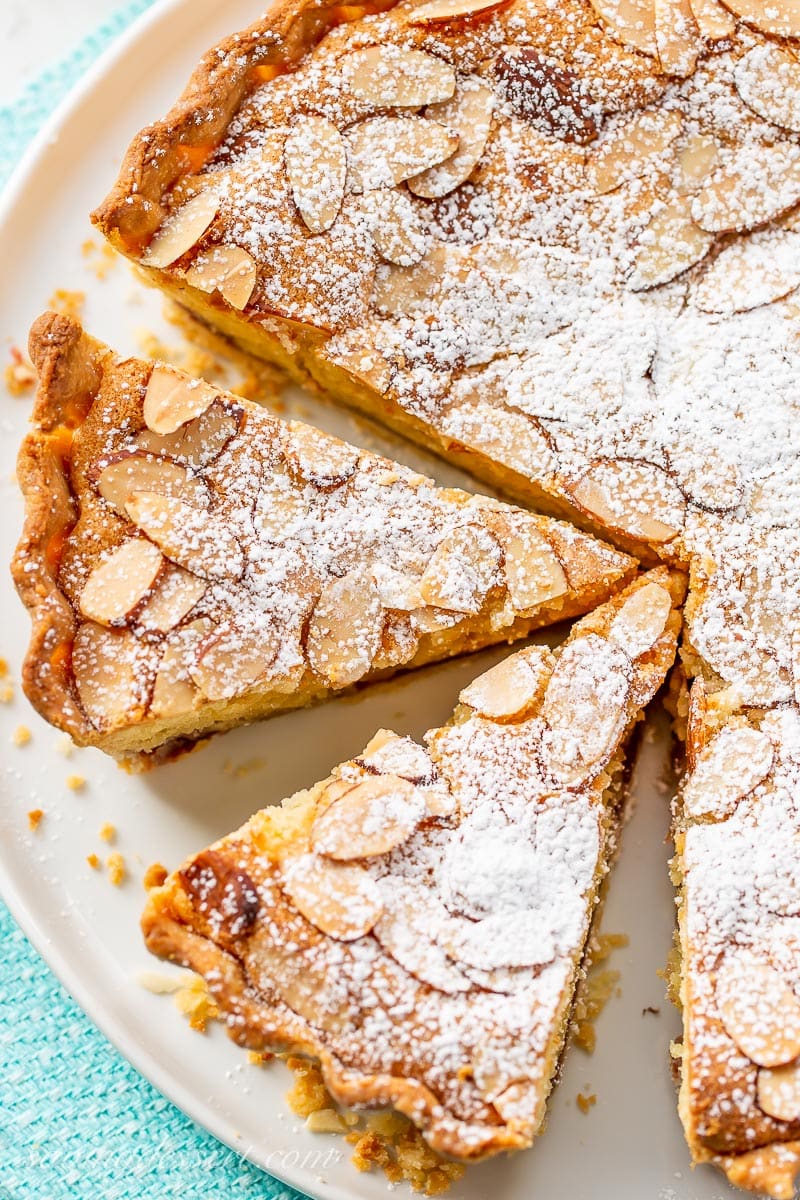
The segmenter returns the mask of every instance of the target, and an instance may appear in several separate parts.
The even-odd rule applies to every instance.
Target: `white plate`
[[[344,701],[230,734],[178,763],[140,777],[127,776],[96,751],[76,752],[68,761],[57,748],[61,739],[20,700],[0,708],[0,886],[18,921],[83,1008],[135,1066],[182,1109],[243,1155],[316,1197],[332,1200],[386,1196],[385,1180],[356,1173],[341,1141],[306,1132],[284,1105],[289,1078],[283,1067],[252,1068],[219,1027],[201,1041],[166,998],[150,995],[135,982],[141,970],[162,968],[144,952],[138,929],[144,866],[157,859],[170,866],[236,826],[255,810],[322,776],[338,761],[358,751],[380,724],[417,735],[448,716],[459,688],[498,652],[427,671]],[[551,1104],[547,1133],[532,1152],[470,1169],[451,1200],[529,1200],[600,1200],[713,1200],[735,1194],[708,1168],[691,1175],[676,1113],[667,1046],[680,1027],[656,972],[666,963],[673,927],[673,899],[667,876],[668,791],[661,782],[669,756],[663,718],[641,755],[635,790],[638,806],[628,828],[604,918],[604,929],[629,933],[630,947],[616,953],[610,965],[622,969],[622,989],[598,1022],[598,1047],[593,1059],[573,1049]],[[27,329],[56,287],[86,291],[85,321],[90,330],[124,352],[137,352],[137,330],[161,328],[159,298],[136,284],[122,262],[103,283],[87,267],[80,245],[92,232],[86,215],[110,184],[129,136],[173,101],[197,59],[215,40],[258,16],[258,0],[172,0],[157,6],[99,63],[31,150],[0,218],[0,331],[23,346]],[[23,508],[11,475],[17,446],[24,431],[30,402],[3,396],[0,411],[0,560],[8,560],[20,528]],[[0,652],[18,672],[29,624],[3,570],[0,574]],[[133,876],[118,890],[85,863],[88,852],[104,850],[96,831],[110,820]],[[320,424],[355,440],[377,439],[351,419],[306,397],[300,410]],[[383,447],[450,483],[458,474],[386,439]],[[33,729],[31,743],[12,748],[12,732],[21,721]],[[597,1093],[597,1105],[584,1116],[574,1102],[579,1091]],[[29,832],[26,812],[44,808],[46,819],[36,834]],[[64,782],[73,771],[88,777],[87,789],[71,793]],[[242,778],[231,771],[245,762],[253,768]]]

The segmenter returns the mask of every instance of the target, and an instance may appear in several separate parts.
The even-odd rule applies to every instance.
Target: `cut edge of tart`
[[[239,830],[191,858],[150,895],[142,924],[149,950],[203,974],[236,1042],[258,1051],[278,1046],[319,1058],[327,1088],[341,1105],[396,1108],[415,1121],[434,1150],[467,1161],[529,1146],[540,1127],[563,1045],[598,893],[613,854],[624,807],[624,745],[674,661],[685,581],[680,574],[658,567],[581,620],[555,652],[537,646],[512,654],[463,690],[451,723],[425,735],[426,748],[384,729],[360,755],[336,768],[328,779],[255,816]]]

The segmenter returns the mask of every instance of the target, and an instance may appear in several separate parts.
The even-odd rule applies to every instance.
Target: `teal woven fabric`
[[[152,1087],[114,1049],[67,994],[15,924],[6,907],[0,906],[0,1200],[236,1200],[300,1200],[299,1195],[248,1163],[188,1119]],[[97,56],[153,0],[136,0],[115,14],[67,59],[28,86],[17,103],[0,109],[0,186],[39,127]]]

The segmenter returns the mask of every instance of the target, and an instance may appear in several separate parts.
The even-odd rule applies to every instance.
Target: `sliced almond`
[[[454,962],[483,971],[489,971],[540,966],[553,961],[556,951],[553,933],[542,920],[542,913],[536,909],[522,910],[497,914],[476,921],[455,917],[442,927],[438,940],[448,955]]]
[[[640,235],[628,283],[633,291],[645,290],[667,283],[704,258],[713,244],[714,236],[695,224],[686,201],[679,199],[668,204],[653,217]]]
[[[511,602],[519,616],[529,614],[542,605],[565,594],[568,590],[567,578],[560,561],[548,540],[534,524],[530,523],[522,526],[518,531],[505,533],[500,539],[504,555],[504,574]]]
[[[435,121],[417,116],[403,117],[378,117],[363,121],[347,131],[350,188],[355,192],[394,186],[451,157],[458,147],[458,135]]]
[[[237,538],[225,522],[178,499],[149,492],[136,492],[128,499],[126,509],[131,519],[162,551],[165,556],[194,574],[207,579],[235,579],[241,576],[244,565],[243,551]]]
[[[500,9],[508,6],[509,0],[431,0],[412,9],[407,18],[411,24],[435,24],[465,18],[489,15]]]
[[[351,93],[358,98],[378,107],[417,107],[443,101],[452,96],[456,85],[455,71],[448,63],[428,53],[390,44],[384,44],[350,52],[341,61],[342,74]]]
[[[594,195],[603,195],[613,191],[625,183],[638,178],[668,149],[681,133],[683,121],[680,113],[656,109],[639,112],[625,122],[590,155],[586,163],[587,183]]]
[[[151,590],[164,562],[161,552],[152,542],[142,538],[134,538],[124,543],[91,572],[80,595],[79,606],[83,616],[102,625],[123,624]]]
[[[707,267],[691,291],[691,299],[696,307],[702,311],[715,313],[745,312],[781,299],[800,287],[800,234],[778,230],[765,230],[738,240],[725,247]]]
[[[351,941],[366,935],[380,917],[384,907],[378,885],[361,866],[330,861],[315,854],[306,854],[286,862],[281,883],[299,912],[320,931],[340,941]]]
[[[761,1068],[758,1073],[757,1082],[757,1102],[762,1111],[777,1120],[795,1122],[800,1120],[800,1063],[792,1063],[774,1068]]]
[[[785,1065],[800,1056],[800,1002],[784,977],[772,967],[758,960],[754,954],[746,950],[734,950],[727,954],[717,974],[715,988],[719,1016],[727,1032],[741,1051],[759,1066],[772,1068]]]
[[[153,432],[161,435],[170,434],[205,412],[219,396],[219,391],[200,379],[191,379],[181,372],[167,365],[157,364],[152,370],[144,398],[143,414],[146,425]]]
[[[690,818],[711,818],[722,820],[730,816],[740,801],[752,792],[770,773],[774,758],[772,742],[765,734],[749,726],[726,726],[699,752],[695,768],[684,787],[683,802],[685,811]]]
[[[463,689],[459,696],[460,702],[469,706],[479,715],[494,721],[516,721],[533,711],[541,700],[555,661],[550,650],[542,646],[531,646],[515,653],[491,668]]]
[[[705,134],[697,133],[688,137],[677,158],[677,172],[676,187],[680,194],[693,193],[717,166],[719,159],[719,148],[713,137]]]
[[[698,676],[692,683],[689,690],[686,738],[686,755],[687,767],[690,774],[695,771],[701,754],[708,741],[708,696],[702,676]]]
[[[266,683],[282,647],[284,634],[275,621],[266,617],[251,627],[233,621],[217,628],[198,648],[196,660],[191,667],[191,676],[204,695],[211,700],[226,699],[243,694],[260,682]]]
[[[255,286],[257,277],[257,266],[251,255],[241,247],[229,244],[216,246],[208,252],[198,256],[185,275],[186,282],[191,286],[206,293],[217,291],[235,309],[242,310],[247,306]]]
[[[382,730],[374,736],[357,761],[377,773],[398,775],[417,785],[428,785],[435,779],[437,772],[428,751],[408,737],[399,736],[388,730]]]
[[[199,692],[189,673],[189,664],[192,659],[195,646],[213,626],[209,620],[198,620],[175,632],[167,639],[156,677],[150,707],[151,715],[160,718],[170,718],[187,713],[194,708]]]
[[[800,132],[800,63],[789,50],[770,42],[752,48],[737,62],[734,74],[737,90],[744,103],[761,117],[791,132]]]
[[[309,662],[313,670],[334,688],[345,687],[362,678],[369,670],[380,646],[383,621],[383,609],[375,582],[367,570],[355,569],[341,578],[331,580],[323,588],[309,622],[306,645]]]
[[[692,74],[696,65],[700,48],[698,37],[699,32],[694,17],[690,0],[654,0],[655,34],[658,56],[663,72],[684,78]]]
[[[426,108],[426,116],[455,131],[459,138],[457,150],[449,159],[408,180],[408,189],[416,195],[425,198],[444,197],[468,179],[481,157],[490,133],[495,94],[477,77],[468,77],[459,81],[455,95],[449,100]]]
[[[573,498],[586,512],[600,520],[604,524],[630,536],[658,544],[674,539],[685,521],[685,501],[680,491],[664,470],[655,465],[638,460],[607,460],[599,460],[571,491]]]
[[[344,141],[338,129],[326,118],[319,116],[300,116],[291,130],[285,142],[286,169],[295,203],[304,223],[313,234],[321,234],[332,226],[340,210],[344,194],[346,174],[346,157]]]
[[[609,633],[612,640],[624,650],[632,660],[650,651],[663,633],[672,608],[672,602],[669,592],[659,584],[649,583],[635,591],[629,596],[613,620]]]
[[[338,799],[317,818],[311,830],[311,846],[317,853],[339,861],[345,861],[382,855],[405,842],[426,814],[426,804],[422,790],[402,777],[387,774],[366,778]]]
[[[197,243],[212,223],[219,208],[219,197],[209,189],[199,193],[178,209],[169,214],[140,258],[147,267],[164,268],[171,264]]]
[[[285,453],[290,472],[304,483],[308,483],[323,491],[329,491],[341,486],[351,478],[357,468],[360,453],[356,448],[341,440],[314,428],[298,422],[291,422]]]
[[[654,0],[591,0],[592,7],[609,27],[611,34],[619,41],[652,57],[657,57]]]
[[[550,731],[544,742],[547,752],[546,766],[557,781],[566,786],[579,786],[594,774],[613,752],[625,726],[632,671],[629,656],[614,643],[596,634],[587,634],[567,644],[558,659],[546,689],[540,712]]]
[[[717,0],[691,0],[691,9],[701,37],[710,41],[715,41],[730,37],[735,29],[735,21],[730,12]]]
[[[785,37],[800,38],[800,3],[796,0],[770,0],[769,4],[761,0],[724,0],[725,7],[748,24],[764,33]]]
[[[527,1126],[535,1126],[536,1122],[535,1114],[541,1102],[541,1088],[534,1081],[520,1080],[512,1084],[492,1100],[492,1104],[504,1122],[510,1122],[523,1123]]]
[[[88,622],[80,625],[75,635],[72,650],[72,668],[79,697],[85,713],[96,727],[105,730],[116,727],[141,715],[146,695],[146,673],[142,660],[142,646],[131,632],[106,629],[96,623]]]
[[[800,202],[800,148],[785,141],[769,146],[744,145],[731,153],[692,201],[691,215],[697,225],[711,233],[740,232],[752,229],[779,216]]]
[[[377,249],[385,261],[401,266],[410,266],[418,262],[424,257],[429,241],[424,224],[407,195],[397,190],[382,189],[367,194],[364,203],[373,240]]]
[[[374,929],[374,934],[385,950],[413,977],[446,994],[469,991],[472,987],[471,981],[448,958],[435,938],[436,929],[447,920],[447,913],[429,892],[408,880],[389,875],[380,880],[380,888],[385,900],[383,912]]]
[[[142,450],[174,457],[185,461],[196,471],[206,466],[219,456],[240,429],[243,421],[244,413],[242,408],[228,400],[217,399],[201,416],[179,428],[174,433],[159,435],[145,429],[136,436],[136,445]]]
[[[381,563],[373,564],[372,572],[381,602],[385,608],[406,612],[411,612],[423,606],[424,602],[420,588],[420,579]]]
[[[136,624],[141,628],[154,632],[167,633],[182,621],[202,598],[208,588],[206,582],[180,567],[169,562],[161,572],[151,593],[136,614]]]
[[[124,516],[127,499],[136,491],[147,491],[174,496],[188,501],[196,507],[201,507],[208,502],[208,491],[202,480],[190,474],[184,466],[172,461],[137,451],[122,453],[104,464],[97,478],[97,487],[104,500]]]
[[[444,537],[434,552],[420,582],[421,593],[427,604],[461,613],[477,613],[481,611],[488,592],[500,582],[501,548],[496,538],[483,525],[465,524],[457,527]]]

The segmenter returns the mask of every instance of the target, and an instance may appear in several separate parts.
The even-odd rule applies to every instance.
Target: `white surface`
[[[384,1176],[361,1176],[348,1164],[348,1149],[334,1139],[307,1134],[285,1108],[286,1071],[251,1067],[218,1027],[204,1040],[190,1030],[168,998],[149,995],[134,982],[141,970],[167,970],[147,957],[138,932],[143,867],[157,859],[171,866],[244,820],[251,812],[320,777],[337,761],[359,750],[380,724],[415,734],[447,717],[458,691],[495,653],[438,668],[327,706],[230,734],[183,761],[141,777],[127,776],[97,752],[58,753],[59,736],[35,716],[22,699],[0,709],[0,885],[19,920],[81,1004],[135,1065],[180,1106],[243,1154],[306,1190],[328,1200],[386,1197]],[[630,948],[616,952],[609,965],[622,968],[622,991],[599,1020],[596,1055],[570,1052],[563,1081],[552,1099],[547,1133],[531,1153],[470,1169],[451,1200],[562,1200],[714,1200],[735,1194],[707,1167],[691,1174],[675,1110],[667,1047],[680,1025],[655,972],[667,961],[673,922],[673,898],[666,874],[668,794],[660,780],[669,756],[663,735],[646,745],[634,788],[638,803],[611,887],[603,928],[630,934]],[[91,78],[32,154],[0,223],[0,259],[5,267],[0,312],[0,353],[11,339],[23,345],[28,326],[56,287],[86,290],[86,326],[127,353],[137,351],[136,330],[158,324],[159,299],[137,286],[123,263],[101,284],[87,268],[79,247],[91,233],[86,215],[110,183],[128,137],[174,98],[199,54],[218,37],[256,16],[259,0],[170,0],[148,16]],[[3,397],[0,407],[0,559],[8,559],[21,524],[22,506],[12,479],[15,450],[25,427],[29,400]],[[29,623],[3,572],[0,576],[0,651],[18,672]],[[114,823],[132,876],[119,890],[85,864],[88,852],[107,852],[96,832],[106,820]],[[354,440],[375,439],[349,419],[308,399],[298,411]],[[25,748],[12,747],[13,730],[22,721],[30,726],[34,737]],[[595,1091],[598,1103],[586,1117],[575,1107],[576,1094]],[[36,806],[47,813],[38,834],[29,832],[25,813]],[[88,777],[85,791],[69,792],[65,780],[73,772]],[[232,765],[261,763],[244,778],[231,774]],[[400,446],[396,455],[420,465],[421,457]],[[455,472],[434,467],[439,479],[457,479]]]
[[[114,11],[115,5],[106,0],[3,0],[0,4],[0,105],[13,101],[28,82],[67,55]]]

